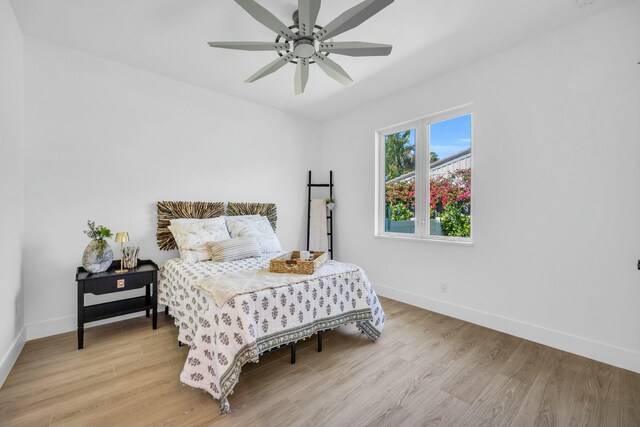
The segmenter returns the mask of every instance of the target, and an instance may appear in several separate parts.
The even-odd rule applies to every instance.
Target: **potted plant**
[[[335,206],[335,202],[333,198],[328,198],[324,201],[326,201],[327,207],[329,210],[333,210]]]
[[[92,239],[86,248],[83,254],[82,261],[83,268],[90,273],[97,273],[106,271],[111,265],[113,258],[112,250],[106,239],[111,238],[112,234],[111,230],[101,225],[96,226],[94,221],[87,221],[89,229],[83,232]]]

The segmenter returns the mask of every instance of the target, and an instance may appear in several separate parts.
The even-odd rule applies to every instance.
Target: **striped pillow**
[[[209,249],[212,261],[218,262],[233,261],[253,257],[261,257],[261,249],[256,237],[250,236],[244,236],[246,237],[241,237],[209,243]]]

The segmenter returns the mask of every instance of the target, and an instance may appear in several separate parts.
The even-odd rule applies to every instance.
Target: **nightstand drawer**
[[[98,295],[141,288],[153,282],[153,275],[151,271],[147,273],[138,273],[129,275],[125,274],[102,278],[89,280],[85,281],[85,293],[90,293]]]

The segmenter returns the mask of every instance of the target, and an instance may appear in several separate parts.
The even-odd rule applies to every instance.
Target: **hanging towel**
[[[313,199],[311,202],[310,221],[309,240],[309,251],[328,251],[327,221],[326,201],[323,199]]]

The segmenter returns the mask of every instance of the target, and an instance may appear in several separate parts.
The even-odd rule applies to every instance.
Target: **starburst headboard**
[[[171,232],[168,228],[172,219],[183,218],[195,218],[200,219],[213,218],[225,215],[225,204],[222,202],[196,202],[174,201],[162,201],[157,203],[157,245],[162,250],[171,250],[177,248],[175,241]],[[269,220],[274,230],[276,230],[277,214],[277,209],[275,204],[271,203],[233,203],[231,202],[227,204],[226,215],[231,216],[256,214],[266,216]]]

